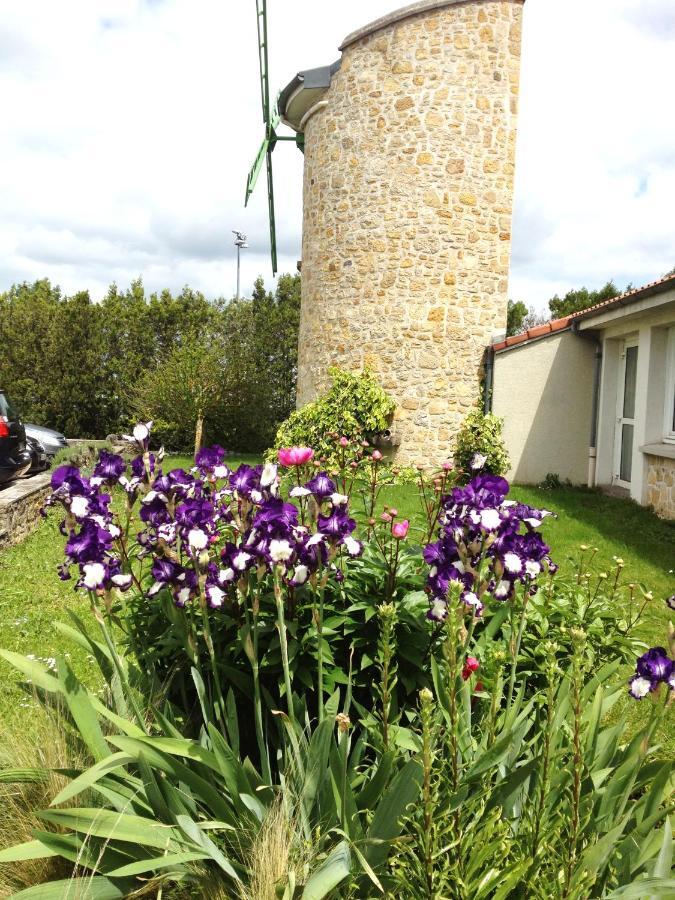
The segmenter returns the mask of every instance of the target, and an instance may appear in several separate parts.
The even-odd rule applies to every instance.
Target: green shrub
[[[356,373],[347,372],[334,367],[329,369],[332,385],[327,392],[316,400],[293,412],[277,431],[274,449],[291,446],[311,446],[319,457],[324,456],[331,462],[335,454],[335,443],[330,434],[348,437],[352,440],[372,440],[388,430],[395,407],[395,402],[383,389],[369,369]]]
[[[510,467],[509,455],[502,437],[503,418],[497,416],[491,413],[484,414],[478,406],[467,415],[457,436],[454,457],[456,465],[465,471],[470,471],[471,461],[476,453],[486,457],[483,469],[496,475],[504,475]]]

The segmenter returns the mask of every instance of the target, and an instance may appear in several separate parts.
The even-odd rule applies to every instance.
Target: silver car
[[[31,424],[24,424],[26,436],[31,437],[38,441],[43,447],[48,458],[51,461],[58,451],[68,446],[68,442],[64,435],[52,429]]]

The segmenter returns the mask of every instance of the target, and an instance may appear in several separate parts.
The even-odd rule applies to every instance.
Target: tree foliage
[[[604,286],[597,290],[589,290],[585,287],[575,290],[570,290],[561,299],[557,294],[548,301],[549,310],[552,318],[560,318],[582,310],[617,296],[621,293],[613,281],[609,280]],[[625,290],[630,290],[632,285],[628,285]]]
[[[207,367],[212,361],[211,348],[219,347],[221,397],[227,395],[230,402],[213,407],[206,422],[208,438],[232,449],[257,450],[270,445],[277,426],[294,409],[300,300],[300,276],[281,275],[274,293],[266,292],[261,278],[256,282],[251,299],[212,301],[187,286],[179,294],[146,292],[141,280],[134,281],[125,291],[112,284],[102,301],[94,302],[86,291],[67,297],[47,280],[15,285],[0,295],[0,387],[8,392],[26,420],[58,429],[73,437],[97,438],[127,430],[137,411],[141,389],[149,400],[150,384],[167,383],[171,363],[185,364],[196,347],[208,351]],[[176,449],[192,447],[195,422],[189,403],[174,408],[171,424],[162,414]]]

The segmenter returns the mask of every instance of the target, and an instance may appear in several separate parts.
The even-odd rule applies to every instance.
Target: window
[[[675,443],[675,326],[669,330],[667,344],[666,379],[664,421],[664,440]]]

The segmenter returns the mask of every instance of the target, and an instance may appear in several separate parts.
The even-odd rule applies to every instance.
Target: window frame
[[[665,389],[663,419],[663,441],[667,443],[675,443],[675,325],[668,330],[666,346]]]

